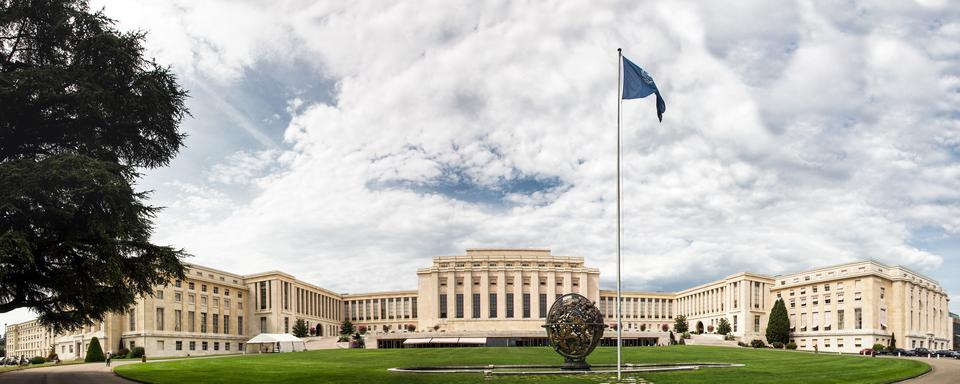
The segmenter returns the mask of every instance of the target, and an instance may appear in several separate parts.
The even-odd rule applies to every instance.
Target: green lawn
[[[122,376],[149,383],[179,383],[183,382],[228,383],[261,382],[288,383],[541,383],[603,382],[611,380],[609,375],[585,376],[485,377],[481,374],[421,374],[388,372],[386,368],[434,365],[537,364],[558,364],[563,361],[551,348],[516,348],[387,349],[383,350],[329,350],[279,354],[252,355],[211,359],[201,359],[120,366],[114,370]],[[930,369],[925,363],[909,360],[830,355],[788,351],[696,346],[676,346],[672,347],[641,347],[624,349],[624,362],[640,363],[691,362],[743,363],[746,367],[706,369],[695,371],[635,374],[635,376],[658,383],[888,383],[919,375]],[[587,361],[594,364],[615,363],[616,355],[615,348],[598,348]]]

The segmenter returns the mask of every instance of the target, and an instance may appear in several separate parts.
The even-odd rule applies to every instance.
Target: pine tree
[[[730,324],[725,317],[719,320],[719,323],[717,328],[717,332],[722,335],[726,335],[730,333],[732,330],[731,331],[731,326]]]
[[[892,332],[889,346],[887,348],[888,351],[892,353],[896,350],[896,342],[895,333],[893,333]]]
[[[342,335],[346,335],[348,336],[353,334],[356,333],[356,329],[354,325],[348,320],[344,320],[341,326],[340,333]]]
[[[297,337],[305,337],[309,336],[309,331],[305,321],[302,319],[297,319],[294,325],[292,330],[292,334]]]
[[[678,333],[684,333],[688,332],[687,319],[685,315],[677,315],[675,321],[674,330]]]
[[[97,337],[93,337],[90,342],[85,358],[84,362],[101,362],[105,361],[105,357]]]
[[[148,193],[135,191],[135,185],[142,171],[167,165],[182,148],[185,135],[178,125],[189,114],[184,103],[187,96],[171,69],[146,58],[143,32],[121,32],[102,11],[90,10],[87,0],[3,1],[0,6],[0,266],[0,314],[24,307],[36,313],[40,322],[57,332],[103,321],[107,314],[126,310],[142,295],[151,294],[156,286],[184,277],[183,250],[152,242],[153,222],[160,208],[147,205]]]
[[[770,343],[778,342],[786,345],[789,342],[790,334],[789,316],[786,309],[784,302],[782,298],[777,300],[772,309],[769,316],[766,334],[767,342]]]

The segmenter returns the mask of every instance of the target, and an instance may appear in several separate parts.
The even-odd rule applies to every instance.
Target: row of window
[[[196,304],[196,295],[191,293],[187,295],[187,303],[191,305]],[[208,304],[208,299],[207,295],[201,295],[200,305],[205,308]],[[212,307],[216,308],[220,307],[220,297],[214,297],[212,301]],[[174,301],[178,303],[182,302],[182,292],[175,292]],[[231,299],[224,297],[223,302],[225,308],[231,308]],[[237,304],[238,309],[243,309],[243,301],[238,299]],[[162,291],[157,291],[157,299],[163,299]],[[238,293],[238,298],[241,297]]]
[[[561,268],[567,267],[572,268],[577,268],[582,267],[582,264],[576,263],[536,263],[536,266],[542,268],[546,267]],[[453,267],[460,268],[466,267],[467,263],[465,262],[456,262]],[[531,262],[520,262],[518,266],[525,267],[529,267],[533,265]],[[447,262],[443,262],[438,264],[440,268],[448,268],[451,264]],[[487,267],[495,267],[499,266],[499,262],[488,262]],[[503,266],[508,267],[512,267],[518,263],[512,262],[505,262]],[[483,266],[483,263],[479,262],[470,263],[472,267],[479,267]]]
[[[621,310],[622,310],[625,318],[654,319],[664,319],[673,318],[673,310],[674,300],[655,298],[622,298],[623,302]],[[612,297],[600,297],[599,309],[605,317],[611,318],[616,316],[616,298]]]
[[[189,351],[196,351],[198,347],[198,343],[201,351],[207,351],[212,349],[214,351],[221,351],[221,342],[217,341],[210,342],[204,341],[200,342],[192,341],[188,341],[187,346]],[[176,351],[184,351],[184,341],[177,340],[174,347]],[[165,348],[165,340],[157,340],[157,350],[163,351]],[[222,342],[223,351],[231,351],[231,342]],[[242,343],[237,343],[237,350],[242,352],[244,344]],[[131,340],[131,349],[133,348],[134,342]]]
[[[518,278],[522,279],[521,281],[524,286],[531,286],[532,277],[506,276],[504,279],[508,286],[513,286]],[[494,276],[488,276],[488,284],[495,287],[498,283],[498,277]],[[438,279],[440,287],[447,287],[449,278],[441,277]],[[481,286],[481,277],[472,277],[472,284],[475,286]],[[540,277],[538,280],[540,286],[546,286],[548,283],[548,277]],[[571,280],[571,285],[574,287],[579,287],[580,279],[574,276]],[[455,284],[458,286],[463,286],[464,282],[464,277],[455,277]],[[555,277],[555,286],[562,286],[564,282],[563,277]]]
[[[230,315],[211,314],[210,319],[211,319],[212,333],[220,333],[220,320],[223,319],[223,334],[231,334]],[[156,330],[161,331],[165,330],[165,308],[156,308],[155,325]],[[190,332],[196,332],[196,311],[187,311],[187,326],[185,331]],[[173,316],[174,322],[174,331],[184,331],[183,326],[183,321],[182,310],[176,309]],[[136,331],[136,308],[131,308],[128,313],[128,331]],[[208,333],[208,313],[204,312],[200,312],[199,320],[201,333]],[[243,327],[243,316],[237,316],[237,334],[241,335],[244,334]]]
[[[220,287],[216,286],[212,286],[212,294],[220,294]],[[188,290],[195,290],[195,282],[187,282]],[[182,288],[182,283],[179,279],[174,282],[174,287],[178,288]],[[207,284],[201,284],[200,292],[207,292],[208,288]],[[223,292],[223,296],[230,296],[230,289],[224,287]],[[163,291],[158,289],[157,294],[159,299],[163,299]],[[237,291],[237,297],[242,299],[242,291]]]
[[[344,302],[345,310],[349,315],[350,319],[354,321],[361,321],[403,319],[417,319],[417,297],[403,297],[401,298],[391,298],[348,300]]]
[[[801,313],[799,319],[798,325],[796,314],[790,314],[790,326],[800,332],[813,331],[821,331],[821,318],[818,312],[813,312],[808,319],[807,313]],[[834,324],[832,320],[832,311],[825,311],[823,314],[823,331],[831,331]],[[854,329],[858,330],[863,329],[862,308],[854,308]],[[841,309],[837,311],[836,330],[845,330],[845,310]],[[887,318],[886,309],[881,309],[881,329],[886,329],[886,324]]]
[[[498,294],[494,293],[490,293],[488,297],[489,307],[488,318],[498,318],[499,314]],[[525,292],[521,297],[521,318],[531,318],[531,294]],[[505,318],[515,318],[515,305],[514,301],[515,297],[513,293],[507,293],[505,299]],[[472,305],[471,318],[476,319],[481,318],[481,294],[477,293],[472,294]],[[454,301],[455,305],[454,312],[454,318],[464,318],[464,294],[455,294]],[[447,294],[439,294],[439,318],[448,318],[448,298]],[[547,294],[539,294],[538,311],[538,318],[545,318],[547,313]],[[554,300],[561,295],[556,294]]]

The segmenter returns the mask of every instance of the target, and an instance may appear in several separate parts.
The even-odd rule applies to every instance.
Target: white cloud
[[[858,258],[874,258],[932,272],[944,258],[913,245],[913,230],[931,226],[960,237],[960,178],[956,163],[960,141],[957,24],[937,24],[938,15],[959,13],[947,4],[931,11],[919,6],[857,5],[854,10],[807,3],[734,7],[681,3],[495,2],[490,3],[350,2],[340,3],[146,3],[151,12],[140,11],[135,3],[107,4],[107,14],[119,17],[123,25],[147,26],[151,51],[180,70],[229,83],[260,61],[306,60],[336,82],[335,106],[297,99],[286,102],[293,118],[283,138],[288,149],[240,153],[209,169],[208,180],[218,188],[253,182],[259,187],[251,200],[237,203],[211,187],[184,188],[181,204],[165,212],[157,233],[163,241],[183,246],[198,256],[196,261],[245,272],[279,268],[332,289],[355,291],[414,287],[414,270],[435,255],[457,253],[468,247],[501,246],[550,247],[560,254],[584,255],[610,279],[614,269],[616,122],[616,47],[653,74],[668,101],[664,124],[656,123],[652,99],[624,101],[625,276],[635,288],[681,284],[740,270],[775,273]],[[443,189],[457,182],[476,190],[502,192],[502,204],[476,203]],[[558,180],[560,188],[530,192],[504,191],[521,180]]]

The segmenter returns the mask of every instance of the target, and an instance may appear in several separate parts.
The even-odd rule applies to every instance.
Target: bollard
[[[901,357],[901,353],[899,351],[897,356],[900,357]]]

